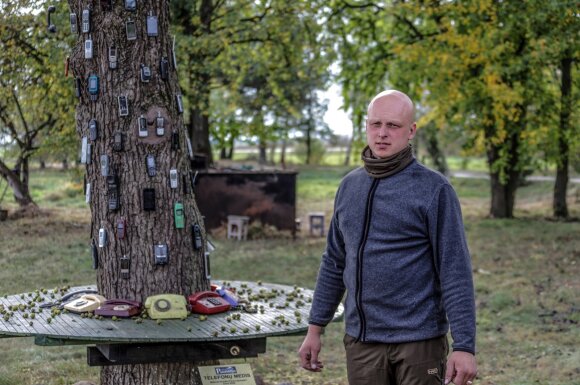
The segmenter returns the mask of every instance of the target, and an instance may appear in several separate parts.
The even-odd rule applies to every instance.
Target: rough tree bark
[[[144,301],[148,296],[163,293],[187,294],[209,288],[209,283],[203,272],[203,247],[196,251],[193,246],[192,226],[199,223],[205,240],[205,232],[201,215],[196,205],[190,180],[190,165],[182,116],[179,110],[176,95],[180,94],[169,32],[169,2],[160,0],[144,2],[137,1],[135,10],[127,10],[124,2],[69,1],[70,12],[76,14],[78,22],[77,43],[70,57],[72,74],[80,83],[80,93],[76,113],[76,124],[79,138],[86,138],[92,150],[86,165],[86,180],[90,184],[91,238],[98,245],[99,228],[107,232],[107,241],[104,247],[98,249],[97,287],[100,293],[108,298],[124,298]],[[163,384],[182,385],[194,383],[194,363],[165,363],[161,364],[126,365],[103,367],[101,373],[101,385],[121,384],[126,385]],[[155,244],[166,244],[169,251],[169,262],[163,266],[155,263],[154,248]],[[176,230],[173,215],[175,202],[183,203],[185,218],[185,228]],[[144,192],[146,188],[155,190],[153,211],[144,211]],[[115,209],[110,203],[113,176],[118,178],[119,208]],[[158,36],[148,36],[147,16],[158,17]],[[85,9],[90,9],[90,33],[82,33],[82,16]],[[93,76],[99,76],[99,89],[96,96],[90,95],[89,78]],[[126,24],[129,20],[136,23],[136,39],[128,40]],[[141,64],[151,68],[151,78],[148,83],[141,80]],[[85,58],[85,42],[88,38],[93,40],[93,58]],[[170,188],[170,169],[177,169],[178,176],[178,188]],[[126,236],[120,240],[117,233],[117,222],[126,220]],[[128,99],[128,115],[120,115],[119,96]],[[110,68],[109,50],[112,46],[117,48],[116,68]],[[121,272],[121,257],[129,257],[129,270],[126,278]],[[139,117],[146,118],[147,136],[139,136]],[[155,175],[149,174],[145,161],[151,155],[155,163]],[[88,123],[94,119],[98,125],[98,134],[92,138]],[[115,146],[115,134],[122,134],[123,142],[122,150]],[[164,132],[157,132],[157,117],[164,118]],[[103,176],[104,156],[108,157],[108,176]],[[166,79],[161,70],[165,59],[169,65]],[[176,149],[174,133],[178,135]]]

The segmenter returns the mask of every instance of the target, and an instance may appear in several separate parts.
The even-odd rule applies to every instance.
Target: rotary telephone
[[[78,298],[72,300],[68,302],[64,305],[64,309],[76,313],[80,313],[93,311],[103,304],[106,300],[106,298],[100,295],[96,294],[86,294]]]
[[[182,319],[188,316],[187,304],[184,296],[173,294],[161,294],[148,297],[145,302],[145,306],[147,310],[148,314],[151,319]]]
[[[192,294],[188,297],[188,301],[191,306],[192,312],[200,314],[214,314],[224,312],[229,310],[231,306],[230,303],[220,296],[217,292],[211,291],[203,291]]]
[[[117,299],[109,299],[97,309],[96,309],[94,314],[109,317],[131,317],[140,314],[142,306],[140,302],[131,300]]]

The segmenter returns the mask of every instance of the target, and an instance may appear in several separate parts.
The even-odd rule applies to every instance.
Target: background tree
[[[342,67],[340,77],[345,95],[349,95],[359,88],[368,92],[367,99],[375,92],[389,84],[407,91],[428,113],[419,123],[434,124],[441,129],[449,130],[457,126],[463,127],[463,142],[466,149],[475,152],[486,152],[490,172],[492,196],[490,214],[495,217],[512,217],[516,190],[524,172],[534,167],[534,156],[538,153],[541,133],[545,131],[552,109],[546,110],[545,86],[542,55],[538,47],[538,16],[547,10],[542,2],[515,3],[511,2],[495,2],[490,0],[476,3],[452,2],[395,2],[391,4],[368,3],[353,5],[344,1],[333,2],[334,15],[344,25],[345,33],[341,43],[350,50],[360,47],[359,54],[349,53],[359,61]],[[571,28],[563,28],[560,35],[575,36]],[[347,106],[356,114],[356,109],[346,97]]]
[[[569,215],[566,197],[569,178],[569,167],[571,155],[574,151],[578,152],[579,144],[578,135],[579,125],[573,123],[578,121],[577,113],[578,109],[578,87],[574,87],[574,73],[577,73],[580,47],[577,37],[580,32],[580,24],[572,6],[567,7],[565,3],[547,2],[544,6],[543,12],[535,16],[537,20],[534,27],[538,30],[538,50],[546,66],[545,77],[551,81],[546,82],[545,92],[548,98],[552,98],[550,111],[557,112],[552,120],[554,128],[547,133],[545,142],[552,144],[552,148],[548,152],[548,156],[556,165],[556,178],[554,186],[553,205],[553,216],[567,219]]]
[[[180,68],[184,73],[184,89],[197,90],[189,98],[189,124],[194,150],[210,156],[209,125],[211,121],[221,121],[219,117],[212,118],[214,110],[224,111],[221,107],[214,108],[210,102],[216,99],[210,95],[214,91],[231,99],[226,104],[240,106],[234,116],[246,125],[246,130],[240,130],[236,124],[231,135],[224,133],[221,126],[219,131],[233,142],[238,134],[256,136],[261,147],[261,159],[265,161],[265,151],[270,140],[283,137],[280,133],[288,132],[290,128],[283,128],[278,133],[271,122],[284,115],[297,115],[302,108],[301,86],[310,81],[310,89],[323,87],[325,83],[324,76],[330,60],[318,19],[323,4],[318,2],[288,2],[276,0],[267,2],[216,2],[205,0],[197,2],[171,2],[176,14],[175,22],[177,31],[183,34],[178,40],[183,46],[183,60],[189,64]],[[286,120],[278,119],[278,123]]]
[[[29,187],[29,164],[31,159],[41,146],[44,139],[70,126],[72,121],[70,100],[71,94],[70,88],[65,83],[64,76],[54,76],[55,72],[62,75],[64,54],[68,46],[64,33],[57,31],[57,40],[49,39],[45,19],[35,16],[41,6],[36,1],[0,2],[0,144],[10,150],[10,159],[4,156],[0,161],[0,174],[11,186],[16,202],[21,206],[34,204]]]
[[[125,2],[69,2],[70,10],[77,18],[76,45],[70,54],[72,74],[80,88],[76,114],[76,127],[80,140],[91,146],[91,154],[85,153],[87,189],[90,193],[91,221],[91,241],[97,245],[100,229],[108,234],[106,244],[98,249],[97,288],[106,298],[125,298],[143,301],[149,296],[162,293],[188,294],[209,288],[208,278],[203,274],[203,247],[197,251],[193,246],[192,225],[197,224],[203,228],[203,221],[195,202],[192,189],[189,184],[190,166],[187,155],[186,134],[177,97],[181,93],[172,56],[172,41],[169,31],[169,1],[136,2],[136,8],[125,9]],[[106,366],[101,369],[101,383],[145,384],[154,383],[192,384],[194,363],[164,363],[114,366]],[[186,228],[175,229],[173,211],[175,202],[183,203],[186,222]],[[169,259],[166,265],[156,264],[153,251],[156,244],[168,245]],[[158,17],[158,34],[146,29],[147,16]],[[83,32],[81,16],[85,10],[90,10],[90,32]],[[170,188],[169,177],[171,168],[177,170],[179,181],[178,188]],[[119,221],[125,221],[126,237],[117,237],[116,226]],[[90,38],[93,46],[92,59],[85,54],[86,42]],[[136,35],[127,34],[125,24],[135,22]],[[129,272],[122,272],[122,258],[129,258]],[[142,75],[143,65],[151,69],[150,79]],[[97,122],[97,134],[89,128],[91,121]],[[111,60],[111,48],[116,48],[116,60]],[[179,136],[178,147],[173,141],[174,133]],[[161,132],[157,118],[164,118]],[[151,156],[156,166],[145,162]],[[97,76],[99,88],[95,88]]]

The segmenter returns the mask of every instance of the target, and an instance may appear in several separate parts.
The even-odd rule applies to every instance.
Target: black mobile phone
[[[173,130],[171,138],[171,149],[175,151],[179,149],[179,134],[177,130]]]
[[[126,255],[122,255],[124,256],[120,258],[120,263],[121,277],[124,279],[129,279],[130,263],[130,259]]]
[[[119,111],[119,115],[122,116],[127,116],[128,114],[128,101],[126,96],[122,95],[118,97]]]
[[[169,63],[167,57],[162,57],[160,60],[160,75],[162,80],[167,81],[169,78]]]
[[[124,137],[123,133],[121,131],[116,131],[114,134],[113,149],[116,153],[117,152],[123,151]]]
[[[147,188],[143,189],[143,210],[146,211],[154,211],[155,209],[155,189],[151,188]]]
[[[112,174],[107,177],[108,209],[112,211],[118,210],[120,205],[119,200],[119,179],[116,174]]]
[[[92,267],[93,269],[97,269],[98,267],[98,249],[94,241],[94,239],[91,244],[92,263]]]
[[[193,239],[193,243],[194,249],[199,250],[202,246],[202,242],[200,226],[198,224],[194,224],[193,226],[192,224]]]

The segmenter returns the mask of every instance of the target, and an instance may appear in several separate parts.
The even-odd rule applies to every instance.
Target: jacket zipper
[[[366,318],[362,306],[362,289],[363,267],[363,254],[366,244],[369,232],[371,219],[373,202],[376,189],[379,183],[379,179],[374,178],[368,194],[365,215],[365,219],[361,241],[357,253],[357,266],[356,289],[356,305],[360,321],[360,325],[359,334],[356,340],[359,341],[366,341]]]

